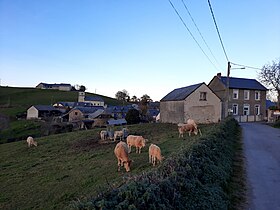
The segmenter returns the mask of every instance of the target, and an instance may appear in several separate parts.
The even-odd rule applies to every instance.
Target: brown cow
[[[145,147],[146,143],[148,140],[143,138],[142,136],[129,135],[127,138],[127,142],[129,149],[129,154],[131,151],[131,147],[134,146],[136,147],[136,153],[140,153],[139,154],[141,153],[141,148],[144,147]]]
[[[193,134],[197,135],[199,131],[200,135],[202,135],[200,129],[198,129],[192,124],[185,124],[178,127],[179,134],[179,138],[182,137],[184,136],[182,135],[186,132],[189,132],[189,136],[191,136],[191,133],[195,133]]]
[[[161,155],[161,150],[157,145],[153,144],[151,144],[149,148],[149,163],[152,163],[154,167],[156,165],[157,161],[160,162],[165,158],[162,156]]]
[[[118,171],[120,171],[120,167],[123,166],[125,167],[127,173],[128,172],[130,171],[131,161],[128,156],[128,147],[126,143],[121,141],[116,145],[116,146],[114,150],[115,155],[118,161]]]

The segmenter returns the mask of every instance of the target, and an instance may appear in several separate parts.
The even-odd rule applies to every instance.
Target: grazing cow
[[[199,130],[201,136],[201,131],[199,129],[195,128],[196,127],[192,124],[185,124],[179,127],[178,128],[179,134],[179,138],[182,137],[184,136],[182,135],[186,132],[189,132],[189,136],[191,136],[191,133],[195,133],[193,134],[197,135]]]
[[[108,132],[104,130],[100,131],[100,134],[101,140],[106,140],[108,136]]]
[[[114,140],[115,142],[117,138],[121,138],[119,139],[122,140],[126,137],[128,133],[128,129],[126,128],[124,128],[120,131],[115,131],[114,134]]]
[[[132,161],[129,159],[128,154],[128,145],[124,142],[120,141],[116,146],[114,150],[115,155],[118,161],[118,171],[120,171],[120,167],[123,166],[125,167],[127,173],[128,172],[130,171],[130,166]]]
[[[136,153],[140,153],[139,154],[141,153],[141,148],[144,147],[145,147],[145,145],[148,140],[143,138],[142,136],[129,135],[127,138],[127,142],[129,149],[129,154],[131,151],[131,147],[134,146],[136,147]]]
[[[165,157],[161,156],[161,150],[157,145],[153,144],[152,143],[149,147],[149,163],[152,163],[154,167],[156,164],[158,160],[159,164],[164,158]]]
[[[29,136],[26,141],[27,141],[28,145],[28,147],[31,147],[33,145],[37,147],[37,142],[32,138],[34,137]]]
[[[187,124],[191,124],[194,125],[195,129],[199,128],[198,127],[196,123],[193,119],[188,119],[187,122]]]
[[[118,137],[119,137],[121,141],[122,139],[123,141],[123,131],[115,131],[114,134],[114,140],[115,142]]]

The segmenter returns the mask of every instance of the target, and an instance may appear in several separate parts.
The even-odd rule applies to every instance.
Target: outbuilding
[[[34,105],[29,108],[28,107],[27,114],[27,119],[39,119],[46,118],[54,116],[59,116],[61,113],[61,111],[50,105]]]
[[[201,83],[193,85],[176,89],[173,90],[160,100],[160,121],[166,123],[185,123],[190,118],[194,119],[198,123],[215,123],[220,121],[221,117],[221,99],[204,83]]]

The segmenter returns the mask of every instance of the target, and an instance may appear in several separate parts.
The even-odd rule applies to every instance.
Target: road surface
[[[244,151],[246,162],[247,181],[249,190],[248,191],[248,210],[280,210],[280,130],[261,123],[240,123],[243,131]]]

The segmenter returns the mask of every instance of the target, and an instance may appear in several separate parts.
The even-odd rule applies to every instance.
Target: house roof
[[[231,77],[229,79],[229,88],[244,89],[258,90],[262,90],[266,91],[267,89],[261,83],[254,79],[239,78]],[[222,76],[220,80],[226,87],[227,85],[227,77]]]
[[[203,84],[206,84],[204,83],[200,83],[198,84],[197,84],[189,86],[176,89],[175,89],[169,93],[164,97],[160,100],[163,101],[176,101],[183,100],[189,96],[192,93],[199,87]]]
[[[69,112],[71,112],[73,110],[78,110],[85,114],[93,113],[100,109],[104,109],[104,107],[102,106],[94,106],[90,107],[76,107]]]
[[[35,108],[40,111],[60,111],[58,110],[54,107],[50,105],[34,105]]]
[[[105,101],[101,98],[103,97],[95,96],[85,96],[85,99],[83,100],[88,101],[96,101],[103,102]]]
[[[107,121],[108,125],[122,125],[127,124],[127,121],[124,119],[120,119],[114,120],[116,119],[111,119]]]

